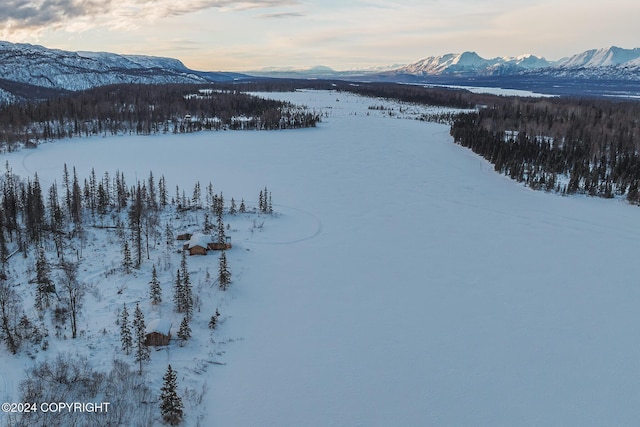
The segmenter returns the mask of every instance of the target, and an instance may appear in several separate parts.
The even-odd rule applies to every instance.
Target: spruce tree
[[[245,213],[246,211],[246,206],[244,200],[245,199],[242,199],[239,208],[239,212],[241,213]]]
[[[156,267],[154,263],[152,270],[152,278],[150,282],[150,295],[151,303],[154,305],[161,304],[162,300],[161,296],[162,292],[159,280],[158,281]]]
[[[205,234],[209,234],[211,232],[212,226],[210,222],[209,215],[205,211],[204,218],[203,230]]]
[[[217,317],[214,315],[212,315],[208,324],[208,327],[211,329],[215,329],[217,325]]]
[[[217,227],[216,225],[217,233],[217,241],[220,245],[224,245],[226,242],[225,228],[223,220],[223,214],[221,210],[220,209],[217,213]]]
[[[146,334],[146,327],[143,314],[137,303],[134,313],[133,326],[135,337],[135,361],[139,363],[139,374],[142,374],[142,362],[150,360],[150,348],[145,344]]]
[[[210,329],[214,329],[216,328],[218,323],[218,319],[220,315],[220,314],[217,308],[215,314],[211,316],[210,320],[208,325]]]
[[[189,275],[188,266],[187,262],[186,251],[182,251],[181,266],[181,271],[182,279],[183,283],[190,283],[190,279]]]
[[[167,191],[166,184],[164,176],[161,176],[161,177],[158,183],[159,200],[160,208],[164,209],[168,204],[168,193]]]
[[[131,256],[131,254],[127,240],[124,241],[123,252],[123,269],[126,274],[130,273],[133,266],[133,262]]]
[[[48,307],[50,303],[50,293],[55,291],[55,289],[50,278],[51,269],[46,257],[43,246],[38,246],[38,253],[36,263],[36,284],[37,284],[35,300],[35,308],[41,311]]]
[[[221,290],[225,291],[228,287],[231,282],[231,274],[228,268],[226,256],[226,251],[222,250],[219,260],[219,277],[218,275],[219,286]]]
[[[189,323],[189,319],[186,315],[182,321],[177,335],[180,340],[180,346],[182,347],[186,341],[190,339],[191,335],[191,329]]]
[[[185,313],[186,317],[190,320],[192,316],[193,308],[193,294],[190,280],[190,276],[188,271],[188,267],[186,255],[186,251],[183,251],[182,259],[181,264],[181,271],[182,283],[180,295],[181,299],[180,303],[179,312]]]
[[[176,271],[176,277],[174,283],[174,293],[173,298],[174,304],[174,308],[176,312],[183,312],[183,305],[184,297],[183,282],[181,278],[180,270],[178,268]]]
[[[9,251],[6,242],[5,232],[4,231],[5,227],[5,223],[4,219],[5,219],[4,213],[0,208],[0,271],[3,275],[5,272],[9,254]]]
[[[237,213],[237,209],[235,201],[233,197],[231,200],[231,204],[229,210],[229,214],[234,215]]]
[[[177,376],[175,371],[168,364],[168,368],[163,378],[163,384],[161,388],[160,403],[161,414],[164,421],[171,425],[177,425],[182,421],[183,415],[183,405],[182,400],[177,393]]]
[[[135,254],[135,267],[140,268],[142,260],[143,251],[142,246],[142,229],[144,212],[143,197],[143,191],[139,181],[133,198],[133,202],[128,213],[129,227],[131,231],[134,244]]]
[[[133,344],[129,323],[128,316],[128,311],[125,304],[123,304],[123,309],[121,313],[120,321],[120,325],[121,339],[122,349],[126,355],[129,355],[132,348]]]

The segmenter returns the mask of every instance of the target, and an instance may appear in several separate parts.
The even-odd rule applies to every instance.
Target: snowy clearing
[[[250,217],[231,220],[234,248],[227,252],[234,282],[227,293],[202,291],[220,306],[225,320],[215,344],[206,336],[197,336],[184,347],[153,353],[147,370],[157,390],[168,361],[177,369],[180,389],[207,390],[199,409],[190,403],[184,425],[285,426],[638,425],[640,397],[637,375],[640,368],[639,320],[640,286],[638,208],[616,201],[583,197],[563,197],[530,190],[496,173],[488,163],[451,142],[447,126],[400,118],[367,107],[384,102],[336,92],[298,92],[290,94],[270,94],[326,112],[318,128],[277,132],[212,132],[184,135],[74,139],[2,156],[20,176],[37,172],[43,184],[61,179],[62,164],[75,165],[80,176],[119,169],[130,179],[164,175],[168,184],[189,190],[197,179],[230,197],[256,203],[257,193],[266,184],[273,193],[275,216],[267,219],[263,229],[252,229]],[[119,339],[112,314],[122,301],[115,297],[91,300],[97,314],[83,317],[90,336],[107,327],[111,341],[99,345],[103,350],[78,350],[107,365],[113,359]],[[18,363],[2,349],[2,364],[13,368],[0,374],[1,395],[18,386],[22,373],[13,370]],[[206,267],[215,272],[217,256],[190,257],[190,269],[203,277]],[[132,295],[146,293],[149,265],[128,286]],[[52,351],[72,342],[52,344]]]

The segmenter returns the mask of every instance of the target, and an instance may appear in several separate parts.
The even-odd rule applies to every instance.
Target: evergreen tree
[[[267,210],[267,213],[271,214],[273,213],[273,209],[272,200],[271,191],[269,194]]]
[[[161,176],[161,177],[158,183],[159,198],[160,208],[164,209],[168,204],[168,194],[166,186],[166,184],[164,176]]]
[[[222,210],[218,210],[217,213],[217,227],[216,225],[217,233],[217,242],[222,245],[224,245],[226,241],[225,228],[223,220],[223,215]]]
[[[161,401],[160,406],[162,416],[164,421],[171,425],[177,425],[182,421],[183,415],[183,405],[182,400],[177,393],[177,376],[175,371],[168,364],[168,368],[163,378],[163,384],[161,388],[160,401]]]
[[[52,284],[50,277],[51,269],[47,260],[43,246],[38,246],[38,253],[36,263],[36,283],[37,285],[35,299],[35,306],[37,310],[41,311],[48,307],[50,303],[50,293],[55,292],[55,288]]]
[[[73,179],[71,197],[71,215],[74,223],[79,224],[82,218],[82,192],[78,180],[77,173],[75,167],[73,167]]]
[[[222,250],[219,260],[219,276],[218,280],[220,289],[224,291],[226,290],[231,282],[231,274],[228,268],[226,255],[226,251]]]
[[[128,245],[128,241],[126,240],[124,241],[123,254],[123,268],[125,273],[128,274],[130,273],[133,266],[133,263],[131,257],[131,253]]]
[[[158,207],[158,203],[156,193],[156,187],[153,174],[150,170],[148,181],[147,204],[150,209],[155,211]]]
[[[152,270],[152,278],[150,282],[150,295],[151,303],[154,305],[160,304],[162,300],[161,296],[162,292],[159,280],[158,281],[156,267],[154,263]]]
[[[133,196],[134,200],[131,206],[128,214],[129,224],[132,234],[135,251],[135,267],[139,268],[141,264],[143,251],[142,246],[142,234],[144,210],[143,199],[143,192],[140,184],[138,181],[135,193]]]
[[[199,181],[198,180],[194,186],[194,187],[192,199],[192,205],[198,209],[201,205],[201,189]]]
[[[181,299],[180,306],[180,312],[185,313],[186,317],[190,320],[192,315],[193,309],[193,296],[188,267],[186,255],[186,251],[183,251],[182,254],[181,267],[181,271],[182,283],[180,295]]]
[[[51,234],[56,248],[57,257],[59,258],[63,257],[64,213],[62,208],[59,203],[56,183],[54,181],[49,190],[48,205],[49,209],[50,223],[49,225]]]
[[[137,303],[134,313],[133,326],[135,337],[135,361],[139,363],[139,374],[142,374],[142,362],[150,360],[150,348],[145,344],[146,334],[146,327],[143,314]]]
[[[241,199],[241,202],[239,208],[239,212],[241,213],[245,213],[246,211],[246,206],[244,200],[245,199]]]
[[[71,214],[72,208],[72,201],[70,185],[70,181],[68,169],[66,163],[64,163],[63,170],[63,185],[65,189],[65,203],[68,213]]]
[[[165,236],[167,245],[171,245],[173,242],[174,238],[174,234],[172,230],[171,226],[169,222],[168,221],[165,225]]]
[[[7,260],[8,262],[9,251],[7,246],[4,228],[5,223],[4,220],[4,212],[0,208],[0,273],[5,274],[6,270]]]
[[[24,215],[23,217],[25,224],[28,237],[31,242],[40,242],[43,236],[43,231],[45,227],[45,205],[42,197],[42,193],[37,174],[36,173],[33,183],[29,182],[27,183],[26,192],[26,199],[23,203]]]
[[[180,346],[183,346],[186,341],[190,339],[191,335],[191,329],[189,323],[189,317],[185,316],[182,321],[177,335],[180,340]]]
[[[207,212],[205,212],[204,216],[203,231],[205,234],[209,234],[211,232],[212,226],[210,222],[209,216]]]
[[[176,312],[183,312],[183,306],[184,296],[183,283],[180,272],[180,269],[177,269],[176,273],[176,277],[174,283],[174,293],[173,297],[174,303],[174,308]]]
[[[210,320],[208,325],[210,329],[214,329],[217,327],[218,321],[220,314],[218,310],[217,308],[215,314],[211,316]]]
[[[231,200],[231,204],[229,210],[229,214],[234,215],[237,213],[237,209],[235,201],[233,197]]]
[[[0,339],[6,343],[7,347],[12,354],[16,354],[20,346],[20,338],[17,332],[17,322],[22,314],[22,302],[20,297],[13,287],[4,280],[0,280]]]
[[[128,315],[128,311],[125,304],[123,304],[123,309],[121,313],[120,321],[120,325],[121,339],[122,349],[126,355],[129,355],[133,344],[131,332],[129,322]]]

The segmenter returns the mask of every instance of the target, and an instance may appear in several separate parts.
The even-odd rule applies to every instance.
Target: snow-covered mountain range
[[[0,84],[0,98],[9,99],[16,93],[16,84],[26,91],[25,86],[75,91],[103,85],[122,83],[199,83],[214,81],[227,81],[247,76],[235,73],[202,72],[189,69],[177,59],[139,55],[123,55],[101,52],[72,52],[54,49],[28,44],[15,44],[7,42],[0,42],[0,74],[3,80]]]
[[[613,46],[608,48],[589,50],[554,62],[531,54],[512,57],[483,58],[474,52],[453,53],[425,58],[409,65],[338,71],[324,66],[303,69],[269,68],[244,74],[224,72],[206,72],[188,69],[179,59],[139,55],[124,55],[102,52],[73,52],[47,48],[29,44],[16,44],[0,41],[0,103],[22,98],[44,98],[54,91],[73,91],[111,84],[124,83],[203,83],[217,81],[230,81],[258,76],[292,78],[333,78],[393,81],[427,81],[435,78],[448,80],[462,78],[472,79],[479,78],[492,79],[491,85],[499,85],[507,78],[512,86],[518,86],[512,79],[527,80],[527,85],[532,80],[544,80],[546,84],[556,79],[577,79],[601,82],[616,81],[635,85],[640,79],[640,48],[626,49]]]
[[[516,57],[507,57],[488,59],[484,59],[474,52],[465,52],[457,54],[452,53],[439,56],[431,56],[409,65],[394,70],[395,73],[401,74],[424,75],[459,75],[478,74],[491,75],[508,73],[516,71],[548,67],[552,64],[545,59],[532,55],[524,55]]]
[[[529,54],[516,57],[500,57],[489,59],[482,58],[476,52],[467,52],[428,57],[416,62],[392,71],[393,75],[405,75],[422,77],[431,76],[463,77],[513,75],[541,75],[551,77],[600,78],[609,78],[635,80],[640,80],[640,48],[626,49],[613,46],[608,48],[590,50],[556,61],[549,61],[544,58]]]

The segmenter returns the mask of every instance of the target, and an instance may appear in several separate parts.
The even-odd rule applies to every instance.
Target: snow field
[[[178,384],[196,394],[206,388],[201,407],[192,402],[185,425],[304,426],[637,425],[640,396],[636,375],[640,368],[640,335],[637,328],[640,291],[636,281],[640,271],[636,256],[640,233],[637,208],[618,201],[553,195],[529,190],[493,172],[490,164],[452,143],[446,126],[398,118],[366,107],[383,102],[330,91],[274,95],[327,112],[319,128],[281,132],[220,132],[173,136],[97,138],[61,142],[6,156],[18,174],[37,171],[42,181],[60,179],[63,163],[77,166],[79,176],[87,176],[93,165],[97,172],[122,170],[131,185],[134,175],[146,179],[149,170],[166,177],[170,191],[177,183],[189,193],[196,180],[222,191],[228,204],[231,196],[253,202],[265,184],[272,191],[276,215],[256,230],[251,217],[232,220],[234,248],[227,253],[234,282],[226,294],[202,286],[202,299],[219,305],[225,321],[214,346],[205,333],[197,334],[183,349],[174,344],[169,351],[154,352],[146,371],[155,372],[151,385],[157,388],[168,361],[178,370]],[[111,326],[113,348],[120,342],[111,313],[122,301],[104,291],[104,317],[90,327]],[[215,276],[217,257],[189,257],[189,267],[202,279],[207,265]],[[126,285],[132,298],[147,292],[147,272]],[[105,355],[96,350],[93,357],[111,360],[114,349]],[[164,298],[171,295],[164,278]],[[198,318],[202,333],[206,315]]]

